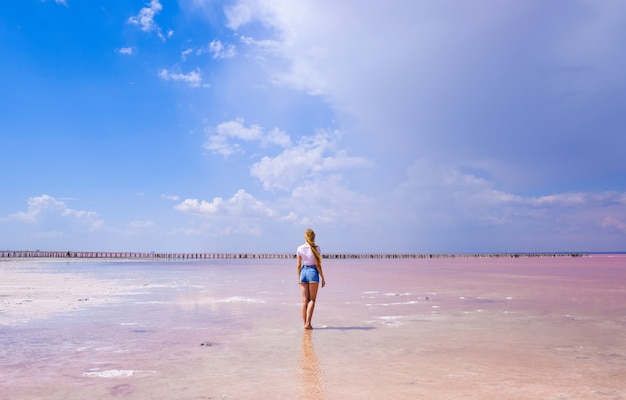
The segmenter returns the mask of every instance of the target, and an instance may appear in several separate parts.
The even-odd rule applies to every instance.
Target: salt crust
[[[153,374],[157,372],[153,371],[148,371],[126,370],[112,369],[110,370],[99,371],[95,370],[83,373],[83,376],[92,377],[109,378],[113,378],[130,377],[137,374]]]
[[[233,296],[225,299],[219,300],[217,301],[219,302],[234,303],[264,303],[264,301],[256,299],[251,298],[247,298],[239,296]]]
[[[117,281],[90,278],[82,274],[52,272],[43,264],[33,264],[2,262],[0,266],[0,274],[2,278],[0,282],[0,326],[24,323],[37,319],[43,319],[55,314],[65,313],[88,307],[114,303],[122,300],[116,297],[123,289]]]

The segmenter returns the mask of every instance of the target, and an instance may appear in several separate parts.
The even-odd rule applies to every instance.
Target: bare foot
[[[310,330],[314,329],[313,328],[312,325],[308,324],[309,325],[305,325],[304,328]]]

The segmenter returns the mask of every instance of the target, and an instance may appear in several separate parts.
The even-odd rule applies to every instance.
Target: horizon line
[[[161,259],[170,260],[233,259],[281,259],[296,258],[295,253],[261,253],[239,252],[152,252],[140,252],[80,251],[2,250],[0,254],[0,258],[47,258],[80,259],[152,259],[157,260]],[[431,258],[508,257],[577,257],[597,255],[622,255],[626,256],[626,252],[506,252],[484,253],[479,252],[461,253],[381,253],[377,252],[361,253],[327,253],[322,255],[322,259],[405,259],[412,258],[416,259]]]

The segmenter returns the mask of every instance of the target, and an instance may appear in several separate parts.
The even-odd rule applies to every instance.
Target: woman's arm
[[[317,261],[316,267],[320,276],[321,280],[321,286],[324,287],[325,285],[325,279],[323,273],[321,262],[320,260],[318,263]]]
[[[302,260],[300,255],[298,253],[297,258],[297,265],[298,279],[298,283],[300,280],[300,276],[302,264]]]

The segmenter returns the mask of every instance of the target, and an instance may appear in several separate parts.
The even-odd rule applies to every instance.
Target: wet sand
[[[65,262],[20,261],[0,262],[0,378],[0,399],[253,399],[417,399],[626,399],[626,261],[626,257],[491,258],[384,260],[329,260],[325,261],[326,288],[321,289],[311,332],[302,329],[299,312],[299,291],[294,260],[222,260],[151,262]]]

